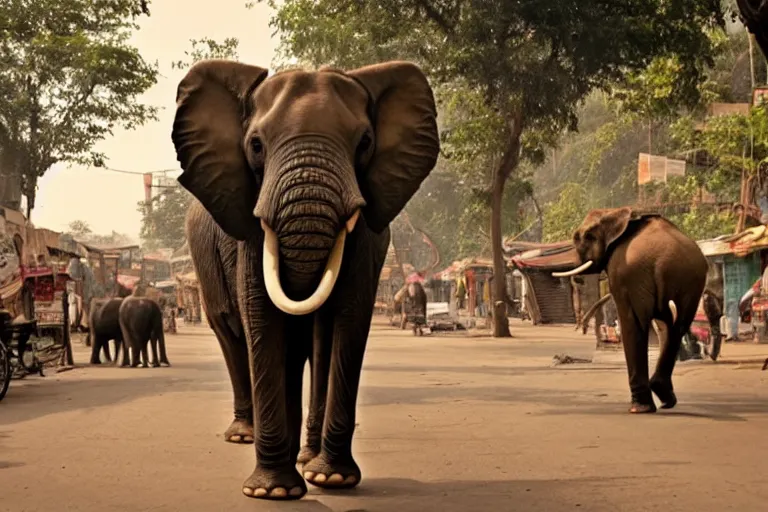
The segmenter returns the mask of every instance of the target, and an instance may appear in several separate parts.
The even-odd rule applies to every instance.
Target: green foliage
[[[685,213],[669,215],[667,218],[674,223],[681,231],[694,240],[701,240],[714,238],[723,234],[735,232],[738,219],[736,215],[729,210],[719,212],[706,209],[702,207],[695,207]]]
[[[89,224],[85,221],[79,220],[75,220],[70,223],[68,227],[68,233],[75,239],[80,241],[85,239],[92,234],[92,230]]]
[[[142,224],[140,234],[144,248],[151,250],[162,248],[176,249],[184,245],[185,235],[184,227],[186,213],[192,199],[192,195],[180,186],[164,189],[149,201],[139,203],[139,210],[142,214]]]
[[[70,223],[66,232],[79,242],[100,246],[120,246],[133,244],[133,240],[127,235],[118,233],[113,231],[108,235],[104,235],[94,234],[90,226],[86,221],[80,220],[75,220]]]
[[[544,238],[546,242],[556,242],[571,239],[572,235],[587,213],[593,206],[588,191],[581,185],[577,183],[566,183],[559,195],[559,200],[553,203],[548,207],[544,216]]]
[[[222,43],[210,38],[202,38],[200,39],[190,39],[192,48],[184,52],[186,57],[186,60],[179,60],[171,63],[172,68],[177,69],[185,69],[190,67],[196,62],[206,59],[225,59],[238,60],[238,54],[239,40],[236,38],[225,38]]]
[[[138,97],[156,82],[157,67],[146,62],[129,42],[132,32],[136,30],[135,17],[148,13],[146,0],[6,0],[0,4],[0,166],[7,177],[17,184],[1,198],[15,204],[22,193],[27,196],[29,208],[33,208],[37,180],[55,163],[65,161],[103,165],[104,156],[93,152],[92,146],[112,133],[116,125],[131,129],[155,118],[156,108],[139,103]]]

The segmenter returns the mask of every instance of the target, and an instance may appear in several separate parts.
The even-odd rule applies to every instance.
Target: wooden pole
[[[65,287],[62,295],[63,317],[63,324],[62,341],[64,348],[60,364],[62,366],[74,367],[73,355],[70,338],[69,321],[68,293]]]

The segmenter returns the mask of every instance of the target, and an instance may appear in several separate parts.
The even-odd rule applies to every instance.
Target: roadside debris
[[[553,361],[552,366],[567,364],[576,364],[591,363],[593,359],[579,358],[570,356],[566,354],[558,354],[553,357]]]

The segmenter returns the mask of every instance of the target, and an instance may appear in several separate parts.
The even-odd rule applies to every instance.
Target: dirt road
[[[624,366],[613,363],[550,366],[553,354],[592,357],[593,337],[575,335],[570,328],[514,326],[515,339],[498,340],[447,335],[418,338],[380,324],[374,326],[364,368],[354,449],[364,475],[359,489],[345,494],[324,492],[314,488],[301,502],[274,503],[249,500],[240,494],[241,483],[254,467],[254,447],[226,444],[221,437],[231,418],[231,391],[219,347],[207,328],[184,328],[179,335],[167,337],[172,367],[159,369],[82,368],[62,374],[15,381],[0,408],[0,511],[308,511],[530,511],[766,510],[768,500],[768,374],[755,365],[737,366],[696,362],[678,365],[676,383],[680,404],[676,409],[642,417],[626,415],[628,392]],[[87,361],[85,348],[77,346],[76,361]]]

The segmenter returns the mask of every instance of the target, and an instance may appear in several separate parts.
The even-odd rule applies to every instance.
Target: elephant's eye
[[[358,159],[363,158],[371,147],[373,142],[372,138],[369,132],[365,131],[362,135],[357,148],[357,155]]]
[[[254,153],[254,154],[259,155],[262,153],[263,149],[263,145],[261,141],[258,137],[254,137],[251,141],[251,147]]]
[[[584,237],[586,241],[591,242],[595,241],[595,237],[591,232],[587,232]]]

